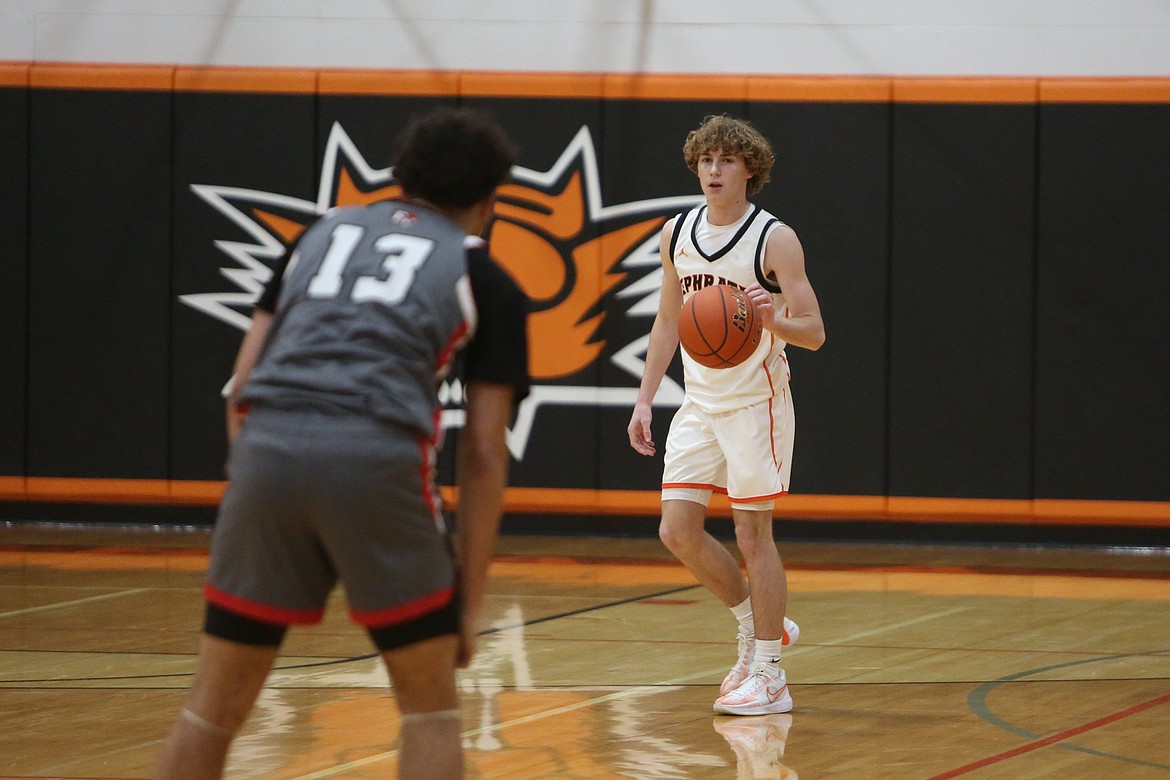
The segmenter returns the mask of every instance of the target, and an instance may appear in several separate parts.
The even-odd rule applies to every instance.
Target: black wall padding
[[[1170,496],[1170,150],[1170,105],[1044,105],[1041,109],[1037,302],[1036,495],[1045,498],[1167,500]]]
[[[28,112],[29,90],[22,88],[0,88],[0,170],[3,174],[5,192],[0,210],[0,309],[0,433],[0,476],[19,476],[25,474],[26,413],[27,297],[28,241],[29,230],[28,217]]]
[[[198,197],[192,186],[230,188],[240,213],[288,229],[311,220],[318,198],[327,139],[337,124],[372,169],[391,164],[390,139],[412,114],[442,102],[489,108],[521,147],[520,166],[534,176],[550,170],[583,126],[589,129],[598,177],[579,232],[564,243],[615,252],[617,231],[668,218],[683,207],[637,208],[630,206],[700,195],[680,156],[684,136],[710,112],[746,115],[773,141],[778,158],[772,182],[756,200],[798,231],[824,314],[828,342],[817,354],[790,348],[797,421],[793,493],[1023,499],[1035,497],[1169,501],[1170,361],[1170,105],[743,101],[232,93],[0,88],[0,162],[9,194],[0,221],[0,476],[221,480],[226,456],[220,388],[228,378],[242,331],[183,302],[189,295],[241,293],[238,264],[226,250],[255,240],[245,224]],[[593,337],[601,346],[598,361],[539,382],[548,399],[536,412],[522,459],[512,465],[513,486],[656,491],[662,462],[634,454],[625,435],[631,405],[613,401],[635,391],[639,378],[621,365],[627,347],[648,333],[654,316],[637,308],[647,292],[630,293],[657,271],[652,251],[649,262],[577,271],[598,290],[619,278],[581,317],[602,314]],[[661,450],[673,409],[658,407],[653,432]],[[528,226],[532,256],[550,240],[535,217]],[[582,157],[550,191],[591,170]],[[440,472],[450,481],[450,447]]]
[[[172,94],[161,92],[105,92],[37,90],[31,93],[30,114],[29,282],[28,467],[30,475],[63,477],[167,478],[168,474],[169,341],[172,170]]]
[[[1028,105],[895,105],[893,127],[890,347],[889,491],[890,495],[1029,498],[1032,490],[1034,237],[1035,233],[1035,107]]]
[[[255,238],[195,194],[191,185],[210,185],[279,194],[306,201],[315,201],[318,173],[317,153],[321,144],[314,121],[316,114],[313,96],[179,92],[175,93],[174,170],[170,180],[174,206],[171,216],[174,238],[169,318],[171,322],[169,424],[173,479],[223,480],[226,440],[221,389],[228,379],[243,332],[179,301],[180,296],[209,293],[243,293],[242,288],[227,279],[221,270],[239,268],[239,263],[217,248],[215,241],[255,243]],[[272,204],[241,197],[231,202],[243,212],[254,217],[257,210],[290,219],[297,215]],[[247,306],[237,306],[241,314],[251,314]]]

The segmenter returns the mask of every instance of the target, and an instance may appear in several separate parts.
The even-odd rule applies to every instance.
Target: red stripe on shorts
[[[438,591],[413,601],[380,610],[359,612],[351,610],[351,615],[357,623],[370,628],[383,628],[412,620],[427,614],[447,605],[453,597],[455,591],[454,586],[449,586]]]
[[[210,603],[227,610],[260,621],[279,625],[300,624],[317,624],[323,619],[324,609],[289,609],[260,603],[218,590],[209,583],[204,583],[204,598]]]

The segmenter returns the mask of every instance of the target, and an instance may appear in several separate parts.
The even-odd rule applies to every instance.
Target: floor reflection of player
[[[797,773],[782,763],[788,733],[793,719],[789,713],[759,716],[752,718],[720,717],[714,718],[714,728],[730,745],[737,759],[737,780],[759,780],[765,778],[773,780],[798,780]]]

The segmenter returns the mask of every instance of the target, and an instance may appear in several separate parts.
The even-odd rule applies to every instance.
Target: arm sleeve
[[[274,313],[276,308],[282,286],[283,278],[289,262],[297,247],[295,245],[290,248],[273,268],[271,278],[255,303],[255,308],[270,313]]]
[[[477,381],[511,385],[516,403],[527,397],[531,384],[528,361],[527,319],[530,307],[529,299],[510,276],[481,248],[468,249],[469,276],[478,314],[478,324],[473,338],[466,349],[464,357],[464,381],[469,383]]]

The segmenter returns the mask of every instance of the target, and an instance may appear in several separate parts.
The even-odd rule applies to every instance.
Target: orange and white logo
[[[588,126],[582,126],[547,172],[514,167],[512,181],[500,189],[488,235],[490,250],[534,302],[530,323],[530,368],[535,386],[520,408],[507,442],[515,459],[522,460],[540,407],[561,405],[633,406],[643,366],[650,324],[657,308],[662,276],[658,252],[660,229],[666,220],[702,201],[702,195],[657,198],[615,205],[603,205],[596,150]],[[332,207],[367,203],[398,195],[392,169],[372,167],[339,122],[333,124],[326,144],[316,200],[221,185],[193,184],[191,190],[248,236],[250,241],[218,240],[214,246],[231,261],[219,271],[236,289],[180,295],[181,302],[242,331],[248,327],[251,307],[272,274],[271,267],[312,221]],[[442,427],[459,427],[463,420],[461,387],[454,379],[441,387]],[[656,405],[677,406],[682,400],[682,387],[667,375],[656,398]],[[598,371],[602,359],[615,369],[622,382],[590,383],[586,380],[606,372]]]

